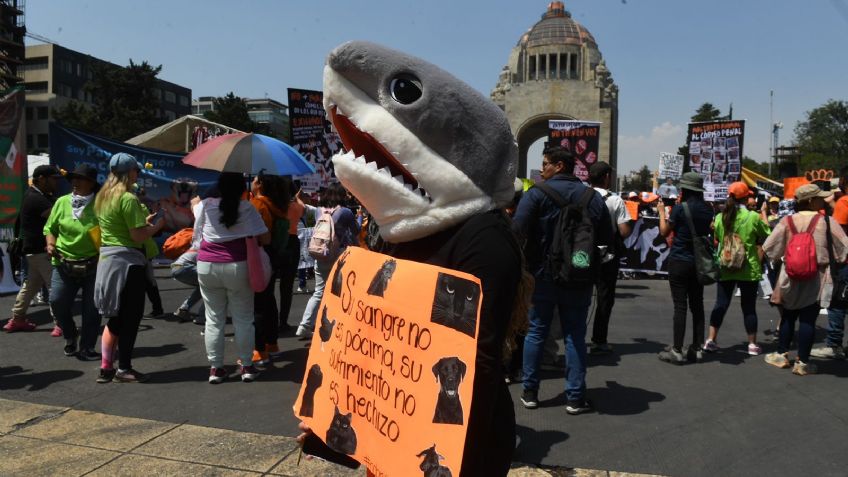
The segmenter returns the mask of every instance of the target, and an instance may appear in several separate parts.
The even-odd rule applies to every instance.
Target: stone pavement
[[[185,475],[234,477],[239,476],[364,476],[364,471],[347,469],[315,459],[298,461],[299,449],[294,438],[242,432],[191,425],[116,416],[67,408],[0,399],[0,456],[0,475],[7,476],[154,476]],[[581,476],[592,477],[621,477],[638,475],[593,470],[562,468],[543,469],[516,465],[509,475],[513,477]]]

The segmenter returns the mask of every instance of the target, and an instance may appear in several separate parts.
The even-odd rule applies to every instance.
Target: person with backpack
[[[720,271],[715,304],[711,314],[709,332],[703,348],[707,352],[718,352],[717,336],[733,296],[734,290],[738,287],[741,293],[741,305],[748,342],[747,353],[752,356],[758,356],[762,351],[756,340],[758,320],[756,310],[756,305],[759,283],[762,277],[762,245],[770,234],[770,228],[757,212],[746,207],[746,201],[753,194],[744,182],[733,182],[728,188],[728,194],[724,211],[716,216],[713,224],[715,241],[718,245],[718,252]]]
[[[825,200],[833,195],[831,191],[822,191],[816,184],[805,184],[795,190],[796,213],[781,220],[762,247],[771,261],[781,260],[783,264],[770,301],[782,308],[782,312],[777,351],[765,355],[765,362],[779,368],[792,368],[792,373],[803,376],[816,373],[816,366],[809,361],[815,333],[815,322],[821,308],[830,306],[833,289],[833,282],[830,270],[831,263],[842,264],[848,255],[848,237],[838,223],[820,212],[828,207]],[[797,339],[797,358],[794,365],[790,363],[788,352],[793,339],[796,320],[800,322]]]
[[[343,205],[348,198],[345,190],[340,184],[332,184],[321,195],[319,203],[321,214],[316,223],[309,244],[309,253],[315,260],[315,286],[313,295],[309,298],[300,323],[296,332],[296,336],[306,339],[312,336],[315,326],[319,306],[323,296],[325,284],[334,263],[348,245],[357,245],[358,228],[355,216],[351,210]]]
[[[571,151],[556,146],[544,150],[541,175],[544,181],[527,191],[519,204],[514,217],[514,228],[519,237],[524,239],[528,268],[536,280],[532,300],[533,304],[524,345],[523,368],[524,379],[521,400],[527,409],[536,409],[538,405],[540,359],[554,314],[554,308],[558,309],[566,351],[566,413],[574,415],[593,410],[586,398],[586,347],[585,338],[588,312],[601,259],[612,242],[611,218],[601,196],[593,189],[584,185],[574,174],[575,158]],[[593,224],[605,224],[596,228]]]
[[[271,259],[273,273],[265,290],[255,294],[254,301],[255,349],[253,355],[253,363],[259,366],[264,366],[270,363],[270,352],[278,352],[279,315],[275,294],[276,280],[282,267],[288,262],[287,245],[289,237],[289,223],[287,213],[290,197],[288,183],[281,177],[260,172],[253,180],[251,188],[253,195],[251,203],[260,214],[267,228],[271,233],[271,242],[264,247]],[[287,291],[291,294],[291,285]]]
[[[614,240],[613,250],[614,258],[602,264],[596,287],[597,293],[596,310],[593,322],[593,330],[589,350],[590,354],[608,354],[613,351],[607,341],[610,316],[614,305],[616,285],[620,266],[620,253],[624,250],[623,239],[629,236],[632,231],[630,216],[622,198],[608,190],[611,180],[613,169],[607,162],[597,162],[590,167],[589,174],[590,182],[595,190],[601,195],[610,213],[610,222]]]
[[[668,261],[668,279],[674,307],[673,322],[673,345],[658,354],[660,360],[679,365],[687,362],[699,362],[702,357],[701,345],[704,341],[704,331],[705,319],[703,303],[704,280],[699,279],[696,250],[696,241],[710,235],[710,225],[714,215],[711,207],[703,199],[703,178],[696,172],[685,172],[679,182],[681,203],[672,208],[670,216],[667,217],[665,207],[659,207],[660,233],[665,237],[674,234]],[[686,329],[687,305],[692,314],[692,344],[684,354],[683,347]],[[710,249],[702,259],[710,260],[712,254]]]

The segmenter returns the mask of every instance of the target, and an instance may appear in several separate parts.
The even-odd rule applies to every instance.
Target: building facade
[[[22,80],[19,75],[19,67],[23,64],[25,56],[24,45],[24,36],[26,31],[24,23],[24,14],[17,0],[0,0],[0,91],[18,85]]]
[[[27,149],[30,154],[48,151],[49,145],[48,125],[53,119],[53,111],[75,100],[91,106],[95,98],[85,88],[86,83],[92,79],[92,70],[94,65],[105,65],[118,66],[100,59],[54,44],[46,43],[26,47],[26,58],[21,68],[22,75],[27,92],[26,106],[27,136]],[[191,113],[191,89],[157,78],[157,87],[154,93],[161,102],[157,116],[166,122]]]
[[[261,125],[267,126],[268,130],[273,137],[289,142],[289,117],[287,112],[288,106],[278,101],[268,98],[259,98],[257,99],[245,99],[248,110],[248,114],[251,120]],[[214,110],[214,103],[215,97],[209,96],[203,96],[192,101],[192,115],[201,116],[206,112]]]
[[[519,146],[519,175],[527,177],[527,151],[535,141],[548,135],[548,120],[573,119],[601,122],[599,158],[615,167],[617,162],[618,110],[618,89],[591,33],[572,18],[562,2],[556,1],[550,3],[542,18],[520,38],[510,55],[491,94],[491,99],[505,111]]]

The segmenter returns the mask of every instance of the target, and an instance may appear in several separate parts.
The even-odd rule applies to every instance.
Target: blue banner
[[[202,194],[208,188],[216,183],[219,173],[215,171],[203,170],[182,163],[183,155],[130,145],[61,126],[55,122],[50,124],[49,135],[50,163],[66,171],[71,172],[81,163],[90,164],[98,169],[98,182],[102,184],[108,175],[108,163],[113,153],[124,152],[133,155],[145,168],[140,175],[138,181],[140,188],[139,198],[152,212],[165,208],[166,232],[173,232],[190,225],[193,220],[188,202],[191,197],[183,192],[190,189],[193,193]]]

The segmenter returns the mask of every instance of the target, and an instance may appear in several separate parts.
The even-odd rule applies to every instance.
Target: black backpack
[[[568,203],[554,190],[545,184],[541,183],[536,185],[558,205],[560,211],[548,255],[544,261],[544,273],[561,287],[576,287],[593,285],[598,278],[601,260],[599,250],[596,245],[595,225],[588,211],[588,205],[597,191],[588,186],[578,203]]]

